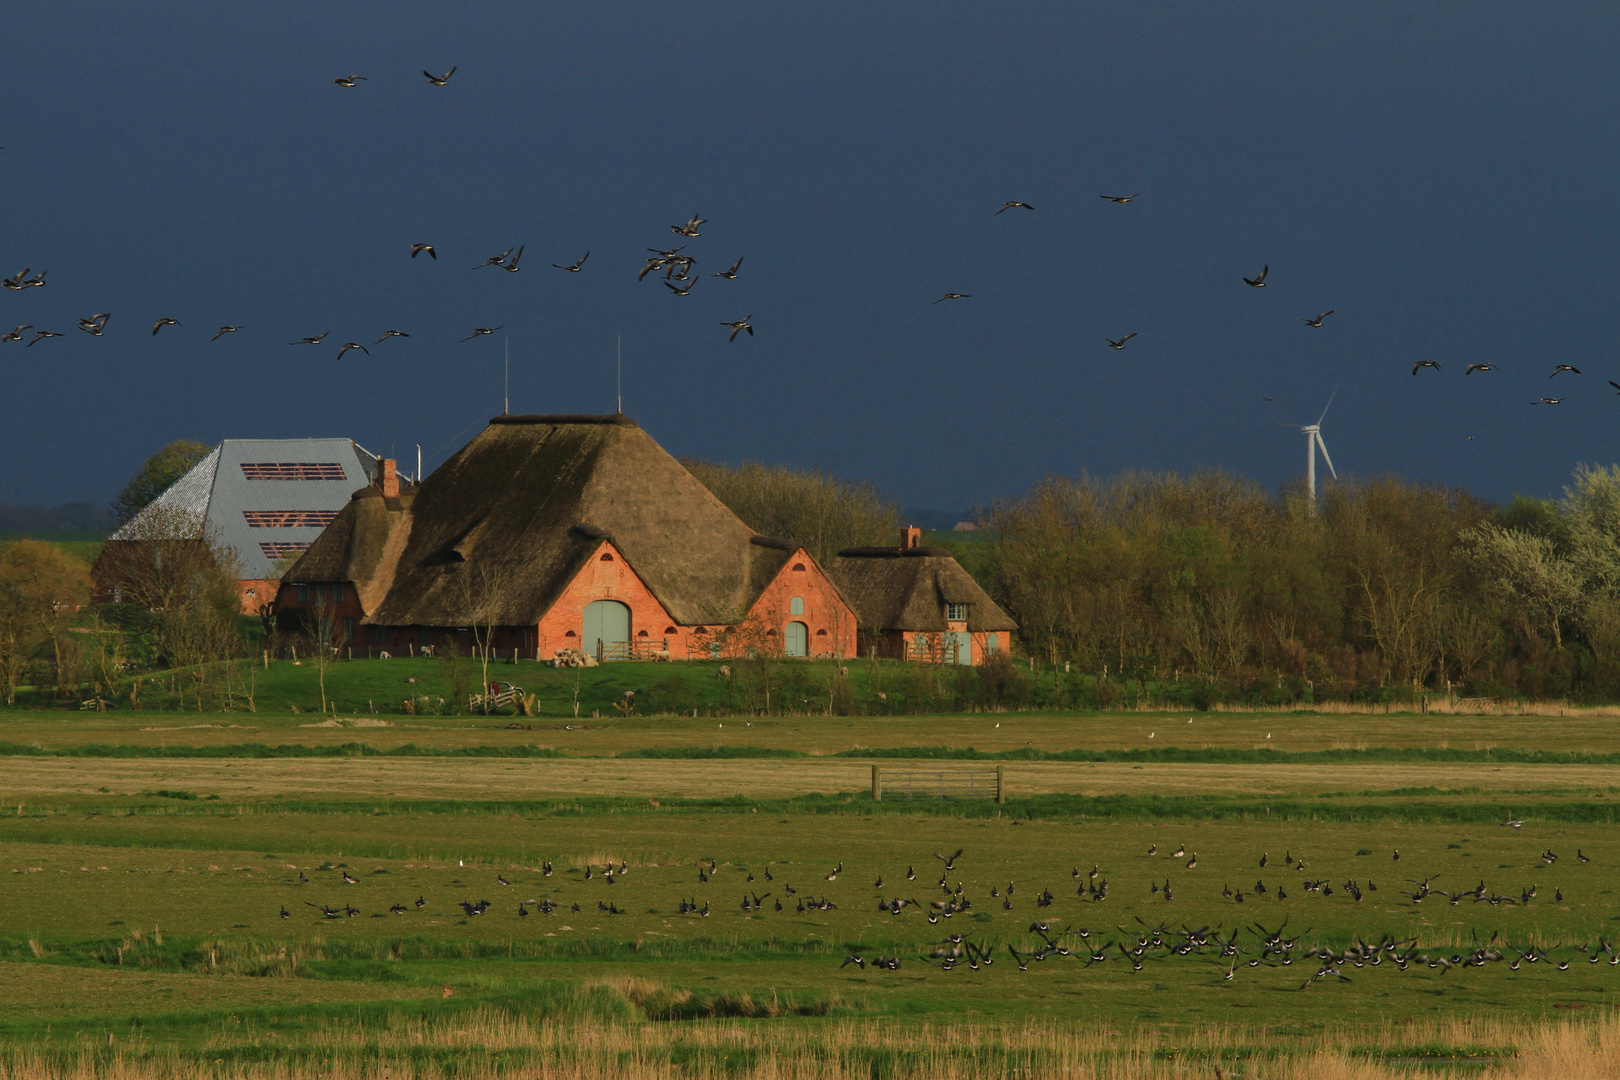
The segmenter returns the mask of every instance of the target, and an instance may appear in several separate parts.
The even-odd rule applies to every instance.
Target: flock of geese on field
[[[1048,886],[1032,895],[1037,914],[1024,945],[975,941],[970,933],[949,933],[915,958],[944,972],[991,968],[1002,950],[1021,973],[1049,960],[1078,960],[1086,967],[1116,961],[1139,973],[1151,962],[1185,958],[1214,958],[1230,982],[1244,969],[1317,965],[1299,989],[1324,981],[1349,982],[1345,969],[1390,964],[1399,970],[1422,969],[1442,972],[1507,962],[1511,971],[1543,962],[1565,972],[1582,957],[1587,963],[1620,966],[1620,952],[1602,936],[1594,946],[1547,948],[1528,942],[1522,949],[1505,941],[1499,932],[1467,949],[1420,949],[1416,939],[1385,932],[1372,944],[1359,935],[1345,948],[1299,945],[1311,931],[1287,937],[1288,914],[1271,930],[1261,920],[1225,931],[1222,926],[1154,925],[1135,915],[1136,929],[1117,924],[1109,931],[1068,924],[1059,930],[1057,918],[1043,911],[1054,907],[1058,899]],[[961,881],[950,882],[963,848],[951,853],[933,855],[940,862],[939,897],[925,901],[897,894],[881,873],[873,883],[878,911],[896,917],[915,906],[932,926],[975,909]],[[812,896],[783,881],[778,887],[769,862],[762,871],[764,893],[754,888],[755,872],[741,869],[747,886],[737,907],[748,916],[770,909],[800,913],[835,911],[840,906],[824,894]],[[1438,874],[1404,880],[1413,888],[1395,890],[1412,904],[1469,902],[1512,907],[1528,906],[1540,893],[1535,883],[1511,897],[1488,889],[1483,879],[1471,888],[1449,891],[1435,887]],[[1286,902],[1289,894],[1277,874],[1304,874],[1307,861],[1286,851],[1280,866],[1262,851],[1257,868],[1274,874],[1272,886],[1259,877],[1248,894],[1222,883],[1223,903]],[[1302,878],[1301,891],[1327,899],[1339,892],[1357,904],[1380,887],[1371,879],[1346,878],[1336,888],[1330,878]],[[1070,872],[1079,902],[1097,904],[1109,897],[1109,883],[1095,864],[1088,872],[1075,865]],[[901,956],[850,952],[841,965],[895,971],[906,961]],[[611,886],[631,871],[626,862],[584,867],[583,881]],[[565,911],[564,902],[547,897],[520,901],[515,910],[519,918]],[[674,914],[705,919],[715,912],[710,900],[681,896]],[[347,903],[337,906],[307,902],[326,920],[351,918],[363,912]],[[1007,912],[1013,911],[1017,884],[1009,881],[1005,890],[992,886],[988,893]],[[490,899],[456,901],[466,918],[481,917],[493,909]],[[697,882],[708,885],[722,874],[717,860],[696,863]],[[1150,882],[1149,896],[1169,904],[1175,899],[1171,880]],[[1166,854],[1189,870],[1197,868],[1197,854],[1181,846]],[[596,913],[611,916],[632,913],[611,900],[596,899]],[[841,861],[822,877],[832,884],[846,873]],[[1550,847],[1541,849],[1540,861],[1549,867],[1560,859]],[[908,866],[902,879],[909,884],[919,879],[915,866]],[[539,867],[543,878],[552,878],[555,866],[548,860]],[[395,902],[388,912],[403,916],[412,908]],[[343,884],[357,884],[359,880],[340,867]],[[1574,859],[1583,866],[1593,860],[1578,848]],[[502,873],[494,879],[501,888],[515,885]],[[423,894],[412,905],[420,911],[430,903]],[[1510,817],[1503,825],[1519,830],[1524,823]],[[582,913],[576,900],[566,907],[568,914]],[[1162,858],[1155,843],[1144,856]],[[312,881],[300,870],[297,885]],[[282,905],[280,918],[292,917]],[[1559,888],[1554,902],[1565,900]],[[1391,862],[1402,861],[1396,849]]]

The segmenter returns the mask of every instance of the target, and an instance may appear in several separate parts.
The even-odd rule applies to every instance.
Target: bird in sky
[[[1033,206],[1025,202],[1013,200],[1015,201],[1006,201],[1003,205],[993,216],[997,216],[1008,209],[1021,208],[1028,210],[1034,210]]]
[[[355,87],[358,81],[367,81],[365,77],[357,76],[336,77],[333,81],[336,85],[347,88],[351,88]]]
[[[43,330],[38,330],[34,336],[25,347],[30,347],[41,339],[64,336],[60,333]]]
[[[307,336],[296,342],[289,343],[293,345],[315,345],[320,343],[330,332],[324,332],[320,335],[316,336]]]
[[[1534,405],[1538,404],[1555,405],[1561,403],[1565,398],[1542,397],[1530,404]]]
[[[234,325],[225,325],[218,328],[217,333],[209,340],[213,341],[226,334],[236,332],[242,328]]]
[[[554,267],[559,268],[571,273],[577,273],[581,271],[585,262],[589,257],[590,253],[588,250],[581,259],[574,263],[566,265],[560,264],[552,264]]]
[[[751,316],[748,316],[743,319],[731,322],[722,321],[721,325],[731,328],[731,333],[728,340],[733,342],[739,333],[746,330],[749,335],[753,337],[754,331],[750,321]]]
[[[504,252],[497,255],[486,257],[485,261],[474,268],[482,268],[488,266],[503,266],[507,257],[512,254],[513,248],[509,248]]]
[[[729,280],[735,280],[738,275],[738,270],[745,259],[740,256],[733,265],[727,270],[715,273],[711,275],[728,279]]]
[[[501,267],[509,272],[518,272],[521,268],[517,265],[523,253],[525,247],[519,246],[516,253],[509,262],[507,262]]]
[[[181,325],[178,320],[170,317],[161,317],[155,321],[151,334],[156,335],[161,328],[166,325],[179,326]]]
[[[1610,379],[1609,384],[1616,389],[1617,393],[1620,393],[1620,382],[1616,382]]]
[[[1269,265],[1265,265],[1256,278],[1251,279],[1247,277],[1243,278],[1244,283],[1255,288],[1265,287],[1265,279],[1269,271]]]
[[[427,253],[436,261],[437,258],[436,251],[433,245],[425,243],[413,243],[411,246],[411,258],[415,258],[422,253]]]
[[[1430,360],[1419,360],[1414,363],[1412,373],[1415,376],[1421,368],[1432,368],[1438,370],[1442,367],[1437,362]]]
[[[458,67],[454,66],[442,76],[437,76],[426,70],[422,72],[424,76],[431,85],[441,87],[445,86]]]
[[[335,360],[341,360],[344,355],[350,350],[357,349],[365,353],[369,356],[369,351],[361,343],[351,341],[345,342]]]
[[[1470,375],[1476,371],[1487,372],[1494,370],[1496,366],[1487,362],[1481,362],[1468,365],[1465,370],[1465,375]]]
[[[947,292],[933,303],[937,303],[949,300],[957,300],[971,297],[971,294],[964,294],[953,292]]]
[[[1320,328],[1323,324],[1323,320],[1328,316],[1334,313],[1333,309],[1320,314],[1313,319],[1307,318],[1301,319],[1308,326],[1314,328]]]
[[[377,340],[374,344],[379,344],[388,339],[394,337],[408,338],[410,336],[408,333],[396,330],[386,330],[382,337]]]
[[[684,288],[677,286],[671,281],[665,281],[666,287],[670,288],[676,295],[682,297],[686,296],[697,282],[697,278],[687,283]]]
[[[693,215],[684,225],[671,225],[672,231],[678,235],[694,238],[700,235],[698,230],[701,225],[706,224],[708,219],[704,219],[697,215]]]
[[[77,321],[78,327],[85,332],[98,337],[103,336],[106,323],[110,317],[110,313],[101,313],[88,318],[82,318]]]
[[[23,331],[32,328],[32,324],[24,324],[15,328],[14,330],[0,338],[0,342],[7,341],[20,341],[22,336]]]
[[[1122,350],[1125,346],[1126,342],[1138,335],[1134,332],[1124,336],[1117,340],[1104,338],[1110,346],[1117,350]]]
[[[1140,192],[1129,196],[1101,195],[1102,199],[1119,204],[1127,204],[1139,196]]]
[[[1569,372],[1579,375],[1583,373],[1577,368],[1568,364],[1557,364],[1549,377],[1552,378],[1561,372]]]
[[[475,328],[470,336],[461,340],[462,342],[469,341],[479,336],[484,336],[493,334],[494,332],[503,328],[502,326],[492,327],[479,327]]]
[[[24,268],[12,277],[8,278],[0,279],[0,284],[9,289],[16,291],[20,290],[26,287],[25,281],[26,275],[30,272],[30,268]]]

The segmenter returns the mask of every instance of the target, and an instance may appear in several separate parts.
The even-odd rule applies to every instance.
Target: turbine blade
[[[1315,435],[1316,446],[1320,449],[1322,456],[1330,471],[1332,478],[1336,480],[1336,471],[1335,471],[1324,442],[1318,431]]]
[[[1316,423],[1319,425],[1326,414],[1326,413],[1330,408],[1333,400],[1336,396],[1337,391],[1339,387],[1336,386],[1335,389],[1330,396],[1328,403],[1325,405],[1322,413],[1319,417]]]

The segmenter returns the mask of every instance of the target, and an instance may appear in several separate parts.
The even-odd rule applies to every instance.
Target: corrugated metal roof
[[[320,534],[323,524],[270,527],[251,527],[244,512],[301,512],[334,515],[347,504],[352,493],[372,483],[376,473],[375,457],[346,438],[315,438],[283,440],[227,440],[155,500],[153,506],[179,507],[203,514],[224,545],[236,550],[244,579],[272,577],[278,551],[303,550]],[[336,479],[337,470],[323,470],[334,479],[250,480],[242,468],[243,464],[339,465],[342,479]],[[284,469],[275,471],[295,474],[314,470]],[[112,538],[122,539],[134,522]]]

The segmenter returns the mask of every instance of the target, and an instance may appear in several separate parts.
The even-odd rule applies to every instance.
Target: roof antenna
[[[617,336],[616,398],[616,414],[622,416],[622,333]]]
[[[509,398],[510,377],[509,336],[503,339],[505,346],[505,374],[503,408],[503,415],[509,415],[510,396]]]

